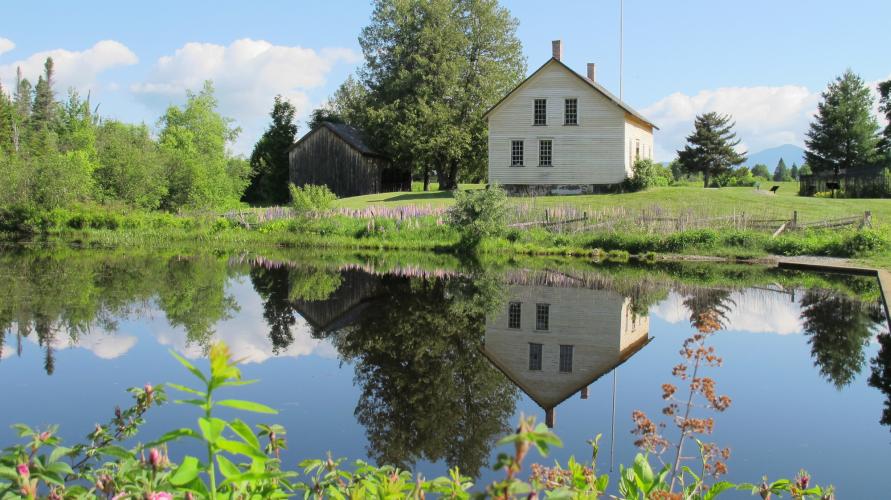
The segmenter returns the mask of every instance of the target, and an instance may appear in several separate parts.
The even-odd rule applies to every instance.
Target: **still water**
[[[710,332],[708,343],[724,361],[708,373],[733,403],[724,413],[698,409],[702,417],[715,417],[714,433],[706,439],[731,449],[728,480],[759,482],[762,475],[791,477],[805,467],[819,484],[835,484],[841,498],[880,498],[891,486],[891,341],[876,282],[866,278],[723,266],[601,267],[557,262],[491,266],[347,257],[278,257],[215,255],[125,255],[70,251],[62,253],[29,252],[6,253],[0,259],[0,440],[4,447],[15,439],[10,423],[59,424],[66,440],[78,440],[128,400],[124,389],[149,383],[193,382],[167,351],[175,349],[203,367],[202,355],[213,341],[223,340],[244,363],[243,374],[261,382],[230,394],[280,408],[279,416],[254,418],[252,423],[280,423],[288,427],[288,463],[326,454],[403,465],[433,477],[456,465],[483,485],[497,476],[489,468],[498,450],[495,444],[525,413],[550,422],[565,444],[544,461],[591,457],[587,440],[602,432],[600,470],[631,462],[635,453],[632,412],[640,409],[655,420],[667,422],[666,437],[673,438],[671,423],[662,417],[662,383],[680,383],[672,374],[684,339],[699,332]],[[146,439],[196,419],[192,408],[170,404],[154,411],[140,434]]]

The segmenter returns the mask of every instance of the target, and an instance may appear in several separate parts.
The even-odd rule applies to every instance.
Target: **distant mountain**
[[[783,158],[787,166],[791,168],[793,162],[801,166],[804,162],[804,150],[800,146],[789,144],[779,146],[748,154],[748,160],[742,165],[750,168],[759,163],[767,166],[772,173],[780,158]]]

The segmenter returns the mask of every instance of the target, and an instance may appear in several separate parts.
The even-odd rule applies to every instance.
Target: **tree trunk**
[[[441,181],[440,188],[442,190],[452,190],[457,189],[458,162],[456,159],[452,159]]]
[[[704,176],[703,174],[704,180],[704,188],[708,188],[709,186],[709,182],[710,178],[708,172],[704,172]]]
[[[429,191],[429,186],[430,176],[429,167],[424,166],[423,183],[423,191],[425,192]]]

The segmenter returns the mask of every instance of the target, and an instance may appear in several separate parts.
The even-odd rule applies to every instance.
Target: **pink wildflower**
[[[22,463],[17,466],[17,471],[20,476],[25,480],[27,480],[28,479],[30,475],[30,471],[29,467],[27,463]]]

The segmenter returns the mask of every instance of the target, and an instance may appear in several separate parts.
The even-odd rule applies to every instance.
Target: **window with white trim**
[[[546,120],[547,113],[547,103],[546,99],[534,99],[534,118],[533,125],[547,125],[547,118]]]
[[[578,125],[578,103],[576,98],[565,98],[565,103],[564,124],[569,125]]]
[[[536,371],[540,371],[542,366],[542,344],[538,343],[529,343],[529,370]]]
[[[515,329],[521,328],[521,302],[512,302],[509,304],[508,317],[508,328]]]
[[[511,166],[523,166],[524,156],[524,140],[512,140],[511,143]]]
[[[641,159],[641,155],[640,142],[638,139],[635,139],[635,160],[639,160]]]
[[[549,304],[543,304],[539,303],[541,304],[536,304],[536,330],[540,330],[545,331],[549,329]]]
[[[539,140],[539,166],[545,166],[547,167],[552,166],[552,140],[548,139]]]

